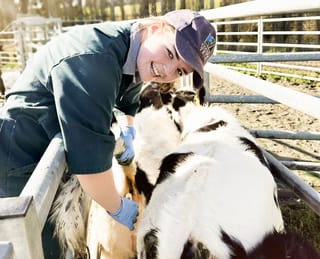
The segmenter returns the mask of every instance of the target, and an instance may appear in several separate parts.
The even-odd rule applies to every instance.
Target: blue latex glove
[[[120,165],[129,165],[132,161],[134,157],[135,153],[134,154],[133,142],[136,133],[134,127],[130,126],[125,126],[127,127],[123,128],[120,134],[120,138],[124,141],[125,149],[125,151],[121,154],[115,157]]]
[[[119,209],[114,213],[107,212],[113,219],[125,226],[129,228],[129,230],[133,230],[134,228],[134,224],[137,220],[138,212],[138,204],[135,202],[124,197],[121,197],[121,204]]]

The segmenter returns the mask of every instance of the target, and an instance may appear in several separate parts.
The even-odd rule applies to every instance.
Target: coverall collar
[[[138,51],[140,47],[140,32],[136,29],[140,28],[138,23],[134,23],[131,28],[130,40],[130,44],[126,62],[125,63],[122,70],[124,75],[125,74],[126,74],[134,76],[134,82],[141,82],[139,74],[136,70],[136,65],[138,53]]]

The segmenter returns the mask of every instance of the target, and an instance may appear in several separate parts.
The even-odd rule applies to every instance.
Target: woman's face
[[[159,24],[154,24],[144,32],[145,34],[142,38],[142,42],[140,47],[137,59],[137,67],[142,81],[146,82],[149,81],[153,81],[163,83],[171,82],[181,76],[192,72],[192,68],[183,61],[178,55],[175,48],[175,36],[173,31],[166,29],[162,29]]]

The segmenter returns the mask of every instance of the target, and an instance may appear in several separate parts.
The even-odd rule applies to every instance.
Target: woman
[[[202,87],[203,78],[203,66],[212,54],[215,43],[215,31],[211,24],[202,16],[192,10],[177,10],[169,13],[162,17],[148,19],[130,23],[120,22],[78,26],[52,40],[37,52],[11,90],[6,95],[7,100],[0,112],[0,197],[19,195],[52,137],[58,132],[62,133],[69,172],[76,175],[84,191],[102,206],[116,220],[132,230],[137,216],[137,203],[120,196],[116,191],[111,170],[113,149],[115,140],[110,127],[113,112],[121,128],[121,137],[124,141],[126,148],[123,154],[117,158],[120,164],[129,164],[134,156],[132,142],[135,136],[133,125],[133,118],[139,106],[139,94],[142,82],[153,81],[162,83],[171,82],[181,76],[193,72],[193,81],[196,88]]]

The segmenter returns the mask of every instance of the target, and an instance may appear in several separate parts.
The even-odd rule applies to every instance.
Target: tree
[[[123,0],[119,0],[120,10],[121,16],[121,20],[124,20],[125,18],[124,3],[124,1]]]
[[[319,31],[320,31],[320,20],[317,20],[316,23],[316,30]],[[320,42],[320,35],[318,35],[318,42]]]
[[[200,0],[196,1],[198,2],[197,10],[201,10],[204,9],[204,0]]]
[[[19,6],[15,5],[14,0],[1,0],[0,11],[0,18],[1,16],[0,23],[0,30],[2,30],[9,24],[14,20],[15,20],[18,12],[18,7]]]
[[[140,16],[141,18],[146,17],[150,16],[149,15],[149,0],[140,0]]]
[[[19,7],[19,12],[23,14],[27,14],[28,13],[28,9],[29,1],[27,0],[20,0]]]
[[[101,0],[100,2],[101,18],[104,22],[105,21],[107,20],[106,7],[107,9],[107,1],[105,0]]]
[[[181,0],[180,3],[180,9],[185,9],[186,7],[186,0]]]
[[[150,0],[151,4],[151,15],[156,16],[157,15],[156,0]]]

